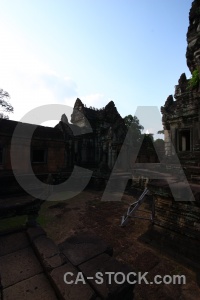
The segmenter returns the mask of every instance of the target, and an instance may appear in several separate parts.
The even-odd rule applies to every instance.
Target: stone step
[[[111,255],[113,254],[113,250],[111,246],[107,245],[102,239],[91,233],[85,232],[87,233],[81,233],[71,237],[67,239],[62,243],[59,246],[60,250],[71,263],[75,266],[77,266],[86,261],[93,258],[98,255],[102,254],[103,253],[108,253],[106,254]]]
[[[100,238],[95,235],[91,233],[80,233],[80,234],[70,237],[66,241],[59,245],[61,251],[72,266],[75,266],[83,275],[87,283],[88,283],[101,299],[108,300],[132,300],[134,295],[133,296],[134,281],[136,280],[136,276],[132,269],[129,266],[118,261],[112,257],[113,251],[111,247]],[[65,267],[62,271],[63,272],[69,269],[69,262]],[[108,272],[112,272],[113,278],[109,278]],[[100,282],[95,276],[98,276],[99,273],[101,278]],[[127,282],[127,276],[130,272],[131,274]],[[117,281],[115,283],[114,277]]]

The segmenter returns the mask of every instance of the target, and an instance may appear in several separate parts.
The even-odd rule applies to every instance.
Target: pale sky
[[[99,108],[104,107],[110,100],[114,101],[119,113],[123,117],[129,114],[134,115],[138,106],[156,106],[160,110],[169,94],[174,94],[174,85],[178,83],[181,73],[185,72],[188,78],[191,76],[186,64],[186,35],[189,22],[188,18],[192,0],[146,0],[140,1],[130,0],[42,0],[0,0],[1,17],[0,24],[0,87],[9,92],[14,110],[14,114],[10,114],[10,119],[19,120],[32,109],[45,104],[65,104],[73,107],[75,101],[78,96],[86,105]],[[144,131],[155,133],[162,128],[161,123],[155,126],[154,121],[150,116]],[[144,127],[144,122],[140,122]]]

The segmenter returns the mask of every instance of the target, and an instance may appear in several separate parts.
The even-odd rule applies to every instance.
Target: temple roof
[[[35,126],[36,127],[33,135],[34,138],[49,139],[59,140],[63,140],[63,136],[61,132],[61,131],[56,128],[49,127],[38,125],[31,124],[25,123],[20,122],[11,120],[4,119],[0,119],[0,134],[6,136],[12,136],[17,125],[20,125],[22,132],[22,136],[24,137],[28,136],[28,134],[30,131],[31,133]]]

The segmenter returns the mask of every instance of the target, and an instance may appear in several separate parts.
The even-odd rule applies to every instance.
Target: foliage
[[[14,111],[14,110],[12,106],[9,102],[10,96],[7,92],[2,89],[0,89],[0,105],[2,108],[2,112],[0,112],[0,118],[4,118],[7,119],[9,118],[8,115],[5,115],[4,112],[10,113]]]
[[[188,87],[190,90],[197,87],[199,85],[200,81],[199,69],[198,71],[197,69],[192,72],[192,76],[189,80],[188,83]]]
[[[162,139],[157,139],[154,141],[154,145],[155,143],[158,147],[163,148],[164,148],[164,140]]]
[[[159,134],[164,134],[164,130],[160,130],[156,133]]]
[[[15,228],[16,230],[16,227],[20,227],[19,228],[25,225],[26,221],[26,216],[16,216],[16,217],[1,219],[1,226],[0,233],[6,230],[11,230]]]
[[[153,144],[154,140],[153,134],[149,133],[149,134],[144,133],[146,134],[142,134],[143,139],[142,144],[143,149],[146,149],[146,151],[153,150],[154,150]]]
[[[144,128],[141,124],[140,126],[139,120],[136,116],[128,115],[124,117],[124,120],[125,124],[127,127],[128,128],[131,126],[133,126],[138,129],[141,130],[145,129]]]
[[[131,132],[132,141],[130,142],[137,143],[141,140],[142,134],[141,132],[144,128],[140,123],[138,118],[136,116],[128,115],[124,117],[124,121],[126,126]]]

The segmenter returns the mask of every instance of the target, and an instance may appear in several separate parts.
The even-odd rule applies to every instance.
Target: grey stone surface
[[[4,290],[3,294],[4,298],[4,300],[56,300],[58,299],[52,287],[47,279],[44,274],[38,274],[26,280],[20,282],[5,289]]]
[[[134,272],[128,265],[123,264],[112,257],[106,254],[102,254],[90,260],[81,265],[79,265],[79,269],[83,272],[84,276],[88,279],[91,285],[98,293],[103,299],[113,299],[117,300],[124,299],[133,299],[133,292],[134,284],[129,284],[126,280],[127,273]],[[100,282],[99,278],[96,278],[96,273],[101,271],[102,277],[101,275],[102,281]],[[137,279],[135,275],[131,275],[129,280],[132,282]],[[119,283],[123,281],[123,275],[116,275],[118,272],[123,273],[125,277],[124,283]],[[104,272],[114,272],[114,274],[109,275]],[[114,278],[115,274],[118,282],[115,282]],[[90,276],[94,279],[89,279]]]
[[[43,259],[42,261],[43,267],[44,265],[45,270],[50,271],[53,269],[58,267],[62,265],[63,263],[64,265],[64,259],[58,254],[55,255],[55,256],[48,258]]]
[[[29,246],[28,248],[22,249],[4,256],[0,257],[0,268],[1,272],[2,284],[3,288],[5,288],[18,282],[28,278],[42,272],[42,270],[41,266],[36,257],[33,251]]]
[[[77,266],[82,263],[100,254],[105,253],[112,255],[113,251],[114,250],[101,239],[95,235],[88,233],[82,233],[75,236],[69,237],[66,241],[59,245],[59,247],[61,251],[73,265]]]
[[[43,259],[49,258],[56,255],[57,254],[59,254],[59,249],[55,243],[49,238],[45,236],[41,236],[39,237],[33,241],[33,244],[39,256]]]
[[[82,282],[78,282],[77,284],[71,283],[73,284],[68,284],[64,282],[64,273],[69,272],[73,273],[73,276],[66,277],[70,282],[71,280],[75,281],[78,273],[77,269],[74,267],[69,263],[68,263],[64,265],[55,269],[50,273],[50,277],[55,286],[56,287],[60,294],[61,299],[72,300],[80,300],[78,299],[85,300],[91,300],[95,299],[95,293],[87,283],[85,284]]]
[[[28,231],[26,231],[29,238],[31,242],[40,236],[42,236],[46,235],[46,233],[42,228],[38,226],[39,227],[31,227],[26,230]]]
[[[29,242],[25,232],[18,232],[16,233],[5,235],[0,236],[0,256],[2,256],[16,251],[27,247],[29,244]]]

